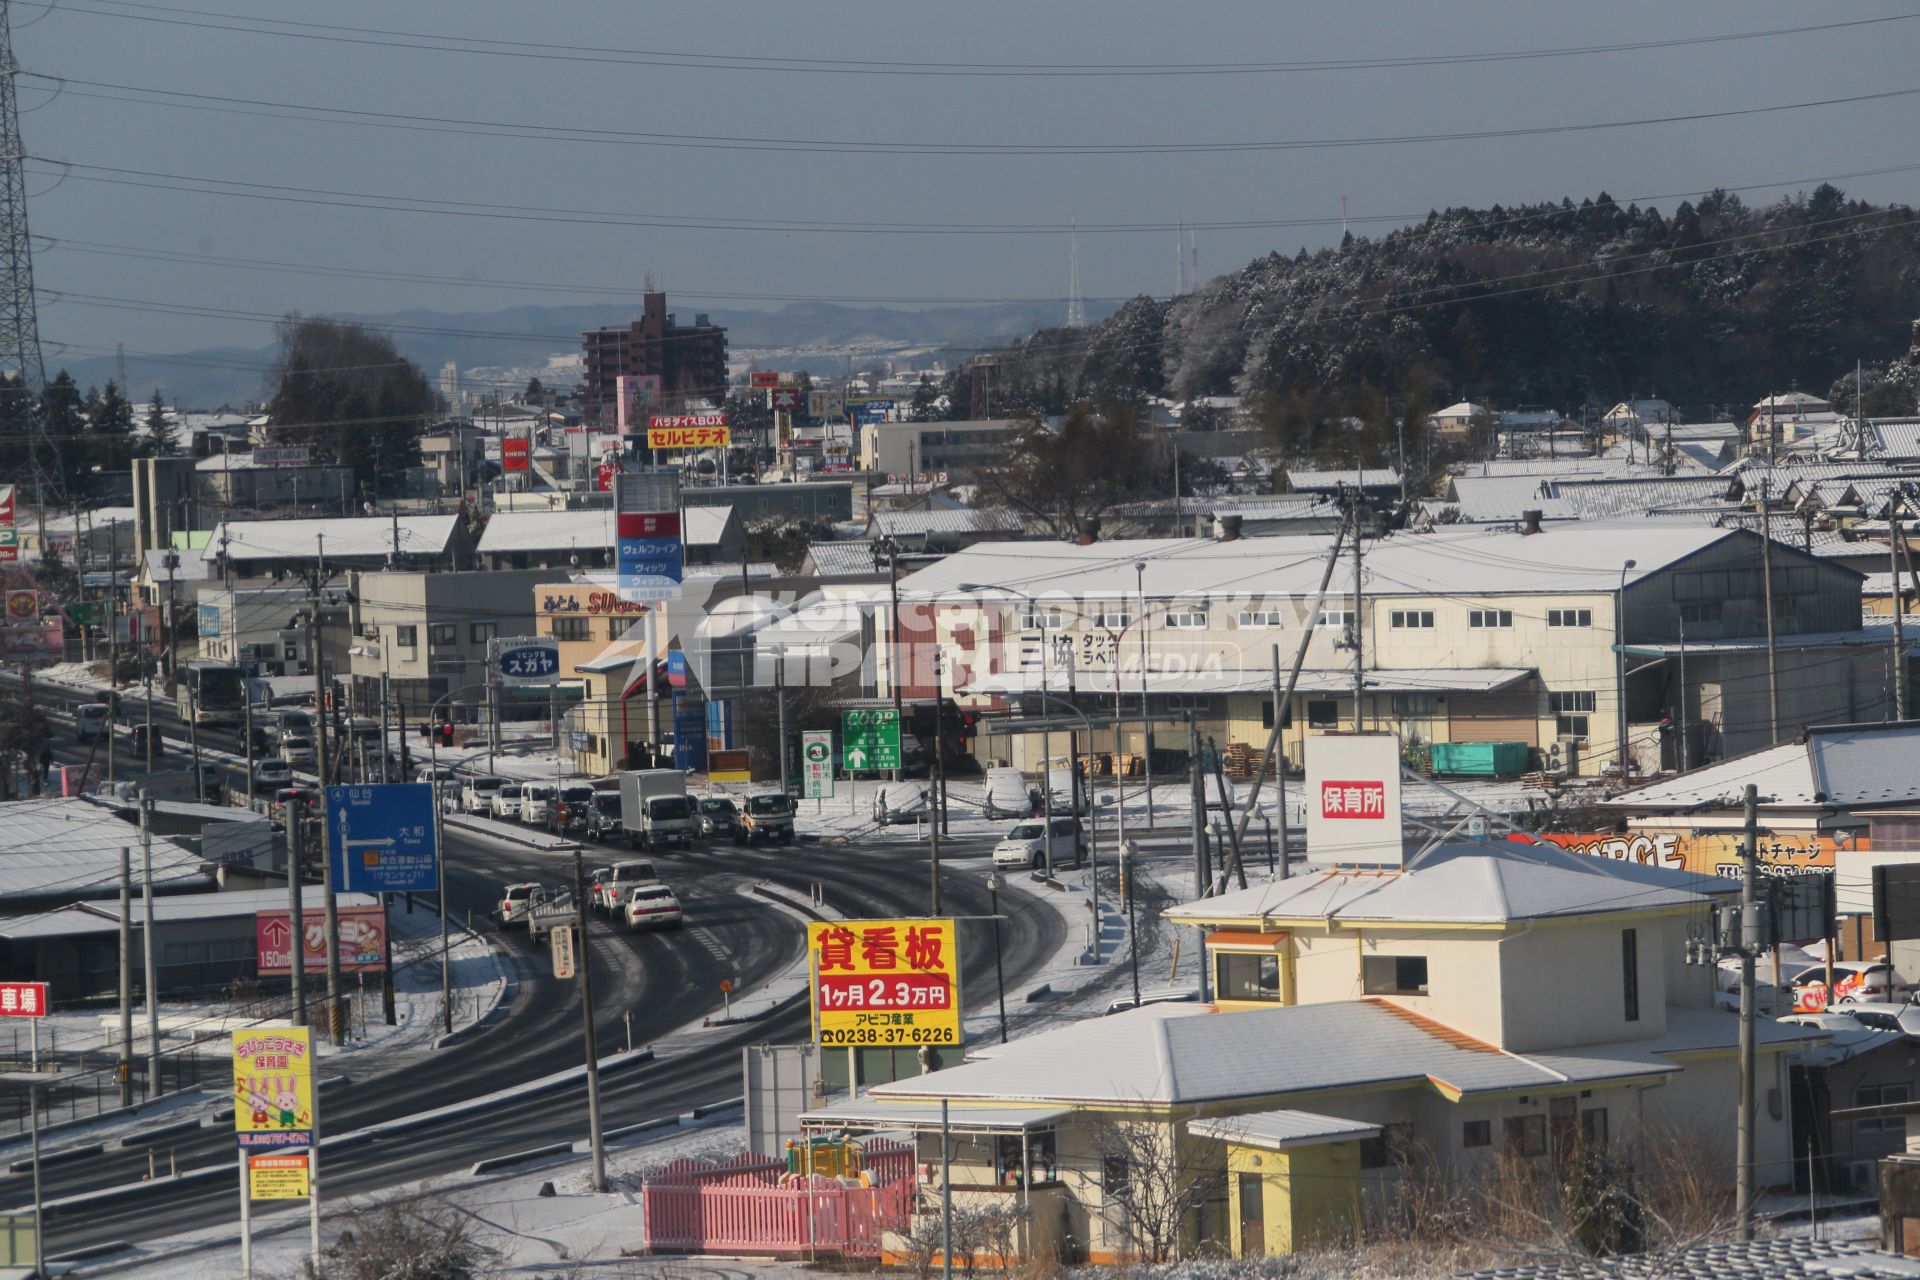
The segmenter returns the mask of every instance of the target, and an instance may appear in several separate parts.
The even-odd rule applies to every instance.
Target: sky
[[[1920,173],[1914,95],[1725,118],[1524,136],[1431,140],[1437,134],[1538,129],[1765,107],[1919,88],[1920,19],[1897,5],[1810,6],[1769,0],[1543,5],[1537,3],[1219,0],[1176,7],[1147,0],[970,0],[966,3],[637,3],[633,0],[334,0],[323,7],[277,0],[15,0],[12,10],[43,344],[50,373],[64,358],[268,343],[273,316],[301,312],[465,311],[636,298],[650,271],[678,310],[772,306],[796,299],[959,303],[1067,296],[1071,224],[1078,222],[1081,287],[1090,298],[1174,291],[1176,222],[1193,222],[1203,277],[1265,254],[1338,241],[1343,199],[1359,235],[1441,208],[1610,194],[1671,208],[1683,193],[1736,186],[1753,203],[1832,177],[1852,195],[1912,203]],[[1698,39],[1891,17],[1841,29],[1564,56],[1461,60],[1461,56]],[[1219,150],[1216,145],[1408,137],[1390,144]],[[1105,154],[1004,154],[1041,145],[1107,149]],[[395,197],[442,202],[426,213],[389,208]]]

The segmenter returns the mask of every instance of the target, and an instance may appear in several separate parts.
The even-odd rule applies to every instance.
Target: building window
[[[559,641],[584,641],[590,639],[591,619],[584,617],[555,617],[553,621],[553,637]]]
[[[1364,995],[1429,995],[1427,958],[1423,956],[1374,955],[1363,958],[1363,983]]]
[[[1587,628],[1592,626],[1592,609],[1549,609],[1547,613],[1547,626],[1554,628]]]
[[[1020,626],[1023,631],[1048,630],[1057,630],[1063,628],[1065,624],[1064,615],[1059,611],[1054,609],[1036,610],[1030,608],[1023,610],[1020,616]]]
[[[1439,703],[1436,695],[1428,694],[1393,694],[1392,699],[1392,713],[1397,718],[1431,718],[1439,714]]]
[[[1209,616],[1207,608],[1203,605],[1184,605],[1168,612],[1165,616],[1165,626],[1171,629],[1204,630],[1209,626]]]
[[[1492,1146],[1491,1122],[1486,1120],[1465,1121],[1462,1130],[1462,1144],[1464,1148],[1481,1148]]]
[[[411,624],[394,626],[394,643],[397,647],[408,648],[417,647],[417,627]]]
[[[470,623],[470,642],[477,645],[486,643],[497,637],[498,631],[498,621],[487,621]]]
[[[1622,929],[1622,969],[1624,996],[1624,1019],[1629,1022],[1639,1021],[1640,1015],[1640,997],[1638,971],[1637,929]]]
[[[1353,621],[1353,611],[1340,609],[1323,609],[1318,614],[1315,622],[1316,627],[1336,628],[1345,628],[1351,625]]]
[[[1307,700],[1308,725],[1313,728],[1332,729],[1338,726],[1337,701],[1330,699]]]
[[[1719,600],[1682,602],[1679,607],[1680,618],[1683,623],[1697,625],[1716,624],[1722,621],[1723,613],[1723,602]]]
[[[1590,1108],[1582,1111],[1580,1115],[1580,1130],[1583,1143],[1591,1148],[1604,1148],[1608,1142],[1607,1112],[1605,1108]]]
[[[1279,956],[1273,953],[1253,952],[1218,952],[1216,956],[1216,988],[1219,998],[1226,1000],[1281,1001]]]
[[[1545,1116],[1539,1112],[1527,1115],[1508,1117],[1503,1120],[1503,1140],[1506,1154],[1513,1157],[1534,1158],[1544,1156],[1547,1152],[1547,1136]]]
[[[1279,609],[1241,610],[1237,616],[1237,624],[1243,628],[1270,628],[1284,626]]]
[[[1405,1164],[1411,1147],[1412,1129],[1410,1122],[1395,1122],[1383,1126],[1381,1133],[1373,1137],[1361,1140],[1359,1146],[1361,1169],[1386,1168]]]
[[[1912,1098],[1911,1086],[1905,1082],[1874,1085],[1861,1085],[1856,1088],[1855,1105],[1860,1107],[1889,1105],[1910,1102]],[[1866,1119],[1855,1121],[1856,1135],[1904,1134],[1906,1121],[1902,1116],[1881,1119]]]
[[[1469,627],[1477,629],[1510,629],[1513,625],[1513,613],[1509,610],[1471,609],[1469,613]]]
[[[1210,714],[1213,710],[1213,695],[1199,694],[1172,694],[1165,697],[1165,708],[1169,713],[1193,712],[1197,714]]]
[[[1435,626],[1433,610],[1392,610],[1390,614],[1390,627],[1394,629],[1431,629]]]
[[[1109,630],[1124,630],[1130,627],[1133,621],[1133,614],[1128,610],[1108,610],[1097,614],[1098,625]]]
[[[1126,1157],[1110,1155],[1102,1157],[1101,1166],[1102,1186],[1106,1195],[1118,1199],[1125,1199],[1130,1188],[1130,1167]]]
[[[1262,701],[1262,717],[1263,727],[1269,729],[1273,728],[1274,710],[1274,702],[1270,698]],[[1291,727],[1293,720],[1293,714],[1291,702],[1289,702],[1287,709],[1282,718],[1282,727]]]
[[[457,629],[457,624],[429,624],[429,645],[434,646],[451,646],[456,643]]]
[[[1557,720],[1556,736],[1584,739],[1588,737],[1590,726],[1590,715],[1596,710],[1597,697],[1594,691],[1567,691],[1549,693],[1550,707]]]

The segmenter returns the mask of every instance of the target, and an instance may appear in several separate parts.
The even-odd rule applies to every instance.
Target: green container
[[[1486,743],[1436,743],[1431,746],[1431,770],[1434,775],[1485,777],[1512,777],[1526,772],[1529,764],[1529,749],[1526,744],[1515,742],[1490,742]]]

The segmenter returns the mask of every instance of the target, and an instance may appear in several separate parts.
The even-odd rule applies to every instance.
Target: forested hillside
[[[1267,414],[1307,399],[1369,417],[1368,405],[1403,413],[1416,400],[1429,408],[1465,397],[1498,407],[1541,404],[1577,414],[1581,404],[1656,394],[1696,412],[1743,405],[1793,384],[1821,395],[1859,359],[1873,366],[1904,355],[1920,305],[1920,227],[1911,208],[1870,206],[1825,186],[1757,209],[1723,191],[1663,211],[1598,197],[1514,208],[1449,209],[1376,239],[1349,235],[1338,249],[1267,256],[1171,302],[1137,297],[1106,321],[1083,330],[1042,330],[1005,353],[993,376],[995,414],[1018,408],[1054,412],[1084,396],[1240,394],[1258,398]]]

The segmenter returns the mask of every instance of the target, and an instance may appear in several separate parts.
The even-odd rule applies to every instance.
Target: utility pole
[[[1135,566],[1139,614],[1135,621],[1141,632],[1141,701],[1143,774],[1147,816],[1146,829],[1151,832],[1155,819],[1153,801],[1152,764],[1153,754],[1153,728],[1150,707],[1149,677],[1150,657],[1150,629],[1146,622],[1147,606],[1144,595],[1144,561],[1136,561]],[[1115,678],[1117,687],[1119,677],[1118,656],[1116,652],[1115,659]]]
[[[1897,491],[1890,500],[1888,509],[1889,529],[1889,559],[1893,591],[1892,625],[1893,649],[1890,663],[1893,673],[1893,720],[1905,720],[1907,702],[1906,691],[1907,675],[1904,639],[1904,594],[1902,589],[1901,562],[1905,539],[1900,514],[1905,502],[1905,494]]]
[[[1289,879],[1287,810],[1286,805],[1286,757],[1283,749],[1273,757],[1276,771],[1278,848],[1278,879]],[[1282,682],[1280,650],[1276,643],[1272,648],[1273,674],[1274,731],[1284,745],[1284,719],[1287,709],[1286,693]],[[1252,805],[1251,798],[1247,809],[1250,817]],[[1309,628],[1313,620],[1308,619]]]
[[[302,844],[309,820],[304,804],[296,798],[289,800],[285,824],[287,843],[287,879],[289,906],[289,960],[291,1019],[294,1026],[308,1026],[304,954],[304,921],[302,875]]]
[[[326,1028],[329,1042],[337,1046],[345,1041],[345,1020],[341,1003],[341,977],[339,965],[337,901],[325,831],[325,790],[330,781],[329,723],[329,693],[321,651],[320,622],[325,576],[323,552],[323,533],[316,536],[321,566],[310,580],[310,606],[308,618],[308,642],[314,677],[316,734],[315,742],[319,787],[319,813],[322,826],[319,847],[323,894],[324,946],[326,969]]]
[[[1196,900],[1208,896],[1211,874],[1206,844],[1204,790],[1201,766],[1199,732],[1192,712],[1186,712],[1191,768],[1190,784],[1191,836],[1195,875]],[[1205,952],[1202,946],[1198,958],[1200,1003],[1207,1003],[1209,987]]]
[[[1748,783],[1744,793],[1744,838],[1742,849],[1740,953],[1739,1054],[1739,1111],[1737,1119],[1736,1210],[1741,1240],[1754,1239],[1756,1046],[1755,1037],[1755,964],[1761,941],[1757,886],[1758,842],[1757,787]]]
[[[119,1027],[121,1047],[118,1068],[121,1107],[131,1106],[133,1102],[131,1074],[132,1067],[131,934],[131,853],[129,845],[120,847],[119,929]]]
[[[143,788],[139,796],[140,834],[142,853],[144,923],[143,927],[144,975],[149,1039],[147,1097],[152,1099],[159,1092],[160,1060],[158,999],[157,990],[159,974],[156,958],[156,935],[153,893],[151,844],[151,804]]]
[[[1762,532],[1763,611],[1765,615],[1767,650],[1767,680],[1769,708],[1770,745],[1779,742],[1780,712],[1777,667],[1775,604],[1773,590],[1770,525],[1770,477],[1763,477],[1761,486]]]
[[[786,647],[781,645],[775,652],[775,685],[777,705],[777,750],[781,793],[783,797],[789,795],[788,732],[786,708],[785,677]]]
[[[1351,509],[1352,530],[1353,604],[1352,630],[1354,646],[1353,701],[1353,732],[1362,732],[1362,705],[1364,694],[1364,634],[1361,529],[1362,511],[1360,490],[1356,488]]]
[[[591,1185],[596,1192],[607,1191],[606,1160],[601,1117],[601,1103],[594,1018],[588,921],[582,847],[576,845],[573,852],[576,925],[578,931],[577,966],[581,993],[592,1168]]]
[[[888,673],[895,713],[897,731],[905,731],[902,694],[902,675],[900,665],[900,620],[897,563],[898,545],[890,536],[882,540],[882,547],[887,557],[891,603],[890,610],[890,637],[888,655]],[[903,774],[897,766],[892,773],[892,781],[899,781]]]

